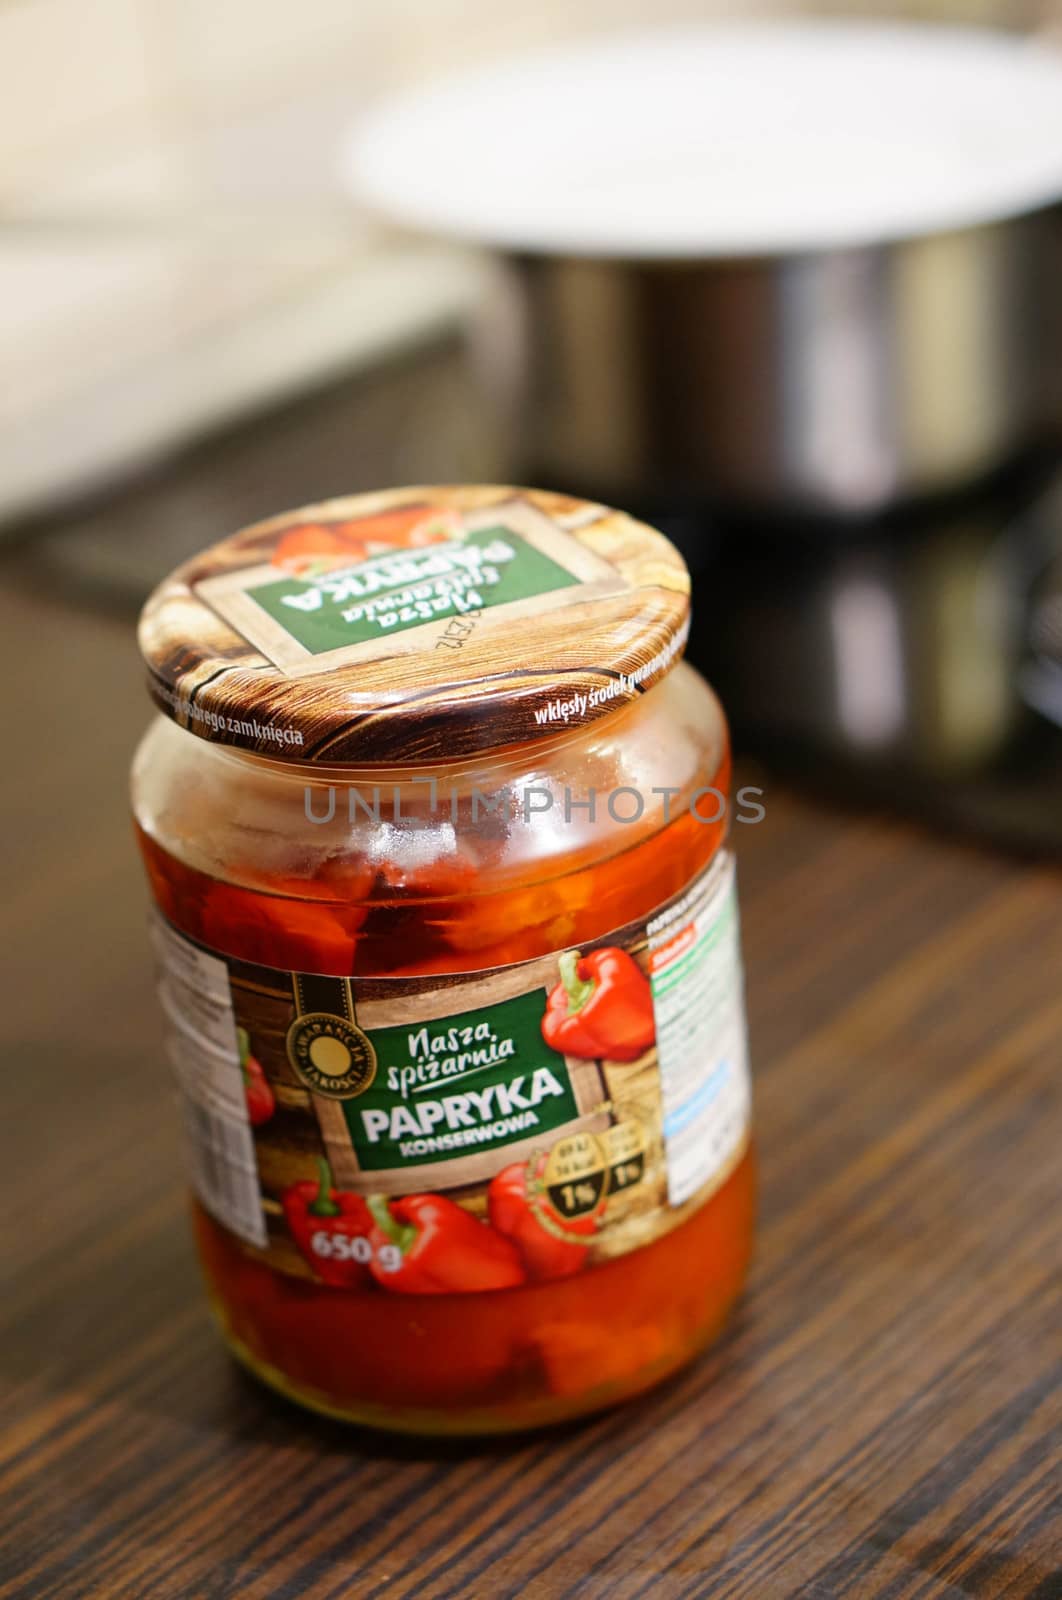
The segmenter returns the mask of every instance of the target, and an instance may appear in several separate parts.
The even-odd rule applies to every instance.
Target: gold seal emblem
[[[543,1175],[543,1183],[551,1203],[562,1218],[572,1219],[591,1214],[597,1207],[608,1190],[609,1169],[604,1147],[598,1138],[586,1131],[562,1137],[550,1150]]]
[[[625,1113],[617,1123],[606,1131],[603,1137],[609,1160],[609,1193],[614,1194],[640,1183],[645,1174],[647,1141],[643,1127],[636,1116]]]
[[[314,1093],[337,1100],[355,1098],[370,1086],[376,1076],[377,1058],[371,1040],[360,1028],[340,1016],[323,1012],[308,1012],[297,1017],[288,1031],[286,1045],[288,1058],[299,1077]]]

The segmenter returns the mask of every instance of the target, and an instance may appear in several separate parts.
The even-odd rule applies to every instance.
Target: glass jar
[[[161,587],[146,609],[141,638],[160,715],[133,762],[133,805],[154,899],[160,989],[185,1118],[196,1238],[211,1301],[230,1349],[265,1381],[308,1406],[360,1422],[414,1431],[473,1432],[541,1425],[614,1403],[674,1372],[718,1331],[744,1280],[753,1229],[753,1166],[732,860],[726,845],[731,770],[724,718],[710,689],[677,658],[687,629],[688,579],[666,540],[620,514],[539,492],[484,488],[404,491],[306,509],[229,539]]]

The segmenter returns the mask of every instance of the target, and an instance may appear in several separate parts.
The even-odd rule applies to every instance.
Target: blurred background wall
[[[214,173],[202,160],[213,136],[302,104],[307,92],[322,98],[321,117],[336,99],[342,104],[463,63],[601,28],[686,20],[794,12],[927,18],[1022,28],[1049,20],[1055,0],[853,0],[809,6],[786,0],[538,0],[532,5],[499,6],[492,0],[87,0],[0,0],[0,194],[6,207],[40,200],[42,188],[72,196],[96,171],[110,174],[109,193],[181,199]],[[299,177],[278,146],[260,152],[279,165],[274,177]]]
[[[472,290],[455,260],[394,247],[352,211],[339,192],[336,173],[340,132],[358,110],[394,88],[493,55],[600,29],[728,15],[743,18],[802,9],[793,3],[714,0],[538,0],[532,5],[499,5],[493,0],[9,0],[0,0],[0,471],[0,522],[34,510],[55,491],[71,493],[134,456],[298,385],[303,374],[358,360],[455,314]],[[973,21],[1014,28],[1045,26],[1062,0],[913,0],[907,4],[824,5],[820,11]],[[219,333],[227,340],[223,358],[212,348]]]
[[[1057,0],[849,0],[806,7],[795,0],[542,0],[527,6],[500,6],[488,0],[110,0],[0,0],[0,200],[6,211],[49,204],[154,202],[174,206],[226,193],[234,180],[240,192],[317,189],[328,174],[304,160],[311,136],[324,134],[358,102],[449,68],[599,29],[726,16],[739,18],[800,12],[932,19],[1023,28],[1047,24],[1062,14]]]

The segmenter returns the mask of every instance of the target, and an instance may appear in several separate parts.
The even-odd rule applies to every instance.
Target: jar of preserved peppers
[[[133,805],[155,904],[152,927],[170,1060],[178,1080],[192,1183],[194,1230],[211,1301],[230,1349],[266,1382],[319,1411],[383,1427],[459,1434],[554,1422],[632,1396],[676,1369],[716,1334],[744,1280],[754,1222],[750,1103],[732,861],[726,841],[731,766],[724,718],[710,689],[680,659],[688,626],[689,576],[663,536],[619,512],[559,495],[496,486],[399,490],[312,506],[241,531],[180,568],[147,602],[139,633],[158,716],[134,758]]]

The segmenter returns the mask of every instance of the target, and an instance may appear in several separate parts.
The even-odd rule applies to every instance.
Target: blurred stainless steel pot
[[[630,261],[519,254],[503,255],[499,290],[487,312],[490,341],[510,358],[485,364],[499,398],[516,404],[528,469],[541,480],[577,485],[624,501],[676,497],[813,510],[867,511],[902,498],[946,490],[998,466],[1050,427],[1048,380],[1062,365],[1056,329],[1051,331],[1062,273],[1050,256],[1058,247],[1059,217],[1045,212],[1008,221],[875,246],[738,260]],[[499,316],[509,323],[499,344]]]
[[[1001,463],[1037,432],[1045,414],[1041,390],[1053,358],[1046,339],[1049,223],[1062,197],[1062,54],[997,30],[807,19],[669,29],[597,39],[473,71],[400,97],[367,121],[350,150],[357,191],[394,220],[489,248],[507,270],[506,319],[484,341],[496,397],[517,399],[529,474],[637,504],[658,496],[815,510],[863,510],[952,487]]]

